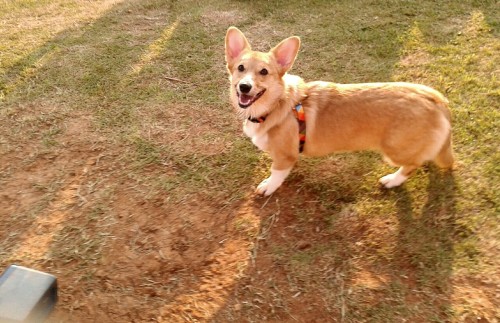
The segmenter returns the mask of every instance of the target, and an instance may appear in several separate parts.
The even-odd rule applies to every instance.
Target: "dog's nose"
[[[240,85],[239,83],[239,88],[241,93],[249,93],[252,88],[253,87],[249,84],[245,83],[241,83]]]

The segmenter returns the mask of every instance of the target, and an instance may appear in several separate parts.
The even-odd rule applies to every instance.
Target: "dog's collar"
[[[303,107],[301,103],[298,103],[295,107],[291,108],[299,124],[299,152],[302,153],[305,144],[306,136],[306,125],[305,120],[306,122],[305,113]],[[267,115],[256,118],[254,117],[249,117],[247,120],[254,123],[262,123],[266,120],[267,116]]]
[[[248,120],[254,123],[262,123],[266,120],[267,114],[266,116],[262,116],[257,118],[251,117],[248,118]]]
[[[292,110],[294,111],[296,118],[300,121],[306,122],[305,121],[305,115],[301,103],[298,103]],[[263,115],[265,116],[257,117],[248,117],[247,121],[248,120],[254,123],[263,123],[266,119],[268,115]]]

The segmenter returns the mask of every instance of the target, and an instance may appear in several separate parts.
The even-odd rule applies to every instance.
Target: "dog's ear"
[[[280,73],[283,75],[292,67],[300,47],[300,37],[294,36],[286,39],[281,42],[270,51],[275,58],[280,68]]]
[[[227,31],[225,41],[225,55],[228,66],[231,69],[235,62],[235,59],[239,57],[242,52],[246,50],[250,50],[251,48],[245,36],[240,30],[235,27],[230,27]]]

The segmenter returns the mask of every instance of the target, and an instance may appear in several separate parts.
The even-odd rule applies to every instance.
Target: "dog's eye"
[[[268,70],[264,68],[259,72],[261,75],[267,75],[268,74]]]
[[[238,67],[238,71],[243,72],[245,69],[243,65],[239,65]]]

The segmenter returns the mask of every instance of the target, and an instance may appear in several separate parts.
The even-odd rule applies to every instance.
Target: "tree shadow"
[[[100,185],[107,172],[95,164],[84,165],[89,158],[106,158],[123,154],[123,146],[107,143],[108,137],[98,141],[90,124],[104,113],[111,118],[127,115],[135,122],[132,111],[136,103],[123,97],[140,87],[133,83],[147,79],[147,68],[158,67],[158,60],[148,54],[154,49],[160,52],[168,43],[167,37],[176,17],[168,5],[131,0],[116,3],[95,19],[82,23],[78,29],[72,25],[58,33],[9,66],[0,77],[0,95],[5,93],[5,101],[0,101],[1,124],[0,137],[7,138],[8,143],[20,148],[0,157],[11,165],[9,172],[2,180],[3,187],[0,204],[9,203],[9,209],[0,210],[0,240],[2,247],[0,265],[5,266],[14,261],[19,264],[56,274],[60,283],[59,303],[54,314],[54,320],[68,321],[72,319],[80,322],[99,321],[106,322],[113,321],[109,309],[103,310],[99,301],[84,301],[88,290],[101,295],[100,301],[112,299],[116,295],[122,296],[130,285],[123,284],[120,291],[103,291],[100,279],[89,279],[102,262],[102,255],[106,256],[108,246],[98,236],[115,229],[113,224],[104,229],[104,219],[112,219],[117,211],[106,209],[112,202],[109,194],[101,194],[108,189]],[[44,238],[48,243],[35,246],[41,249],[36,254],[20,253],[17,246],[30,247],[23,239],[29,234]],[[45,147],[40,140],[43,129],[56,126],[61,131],[53,136],[65,139],[61,144]],[[38,182],[60,184],[47,194],[36,194]],[[99,247],[82,250],[78,239],[84,237],[89,246],[98,243]],[[144,309],[139,307],[130,310],[131,315],[146,316]],[[86,175],[77,184],[73,179],[84,166]],[[137,74],[128,75],[131,67],[139,63],[142,68]],[[60,217],[49,223],[52,214],[64,210]],[[72,311],[79,302],[87,311]],[[22,202],[27,194],[18,194],[22,190],[34,198]],[[29,204],[21,210],[10,206]],[[106,211],[95,212],[100,203]],[[125,315],[129,311],[122,308],[118,315]],[[86,189],[96,184],[94,193]],[[106,135],[113,133],[113,129],[107,129]],[[103,253],[90,255],[99,249]],[[136,209],[136,216],[144,212]],[[115,108],[116,103],[126,107]],[[38,218],[43,222],[43,226],[37,223]],[[132,261],[126,265],[134,266]],[[18,132],[23,136],[14,136]]]
[[[73,98],[73,102],[66,103],[80,105],[100,103],[121,98],[119,91],[126,92],[128,86],[139,76],[137,65],[154,64],[151,56],[152,46],[157,51],[161,51],[168,43],[168,39],[162,39],[170,27],[169,37],[176,31],[175,14],[170,11],[171,5],[167,4],[163,6],[153,3],[145,3],[135,0],[117,2],[94,19],[80,22],[80,27],[70,25],[14,62],[6,68],[0,79],[0,93],[4,96],[7,103],[29,101],[39,97],[62,98]],[[126,83],[122,83],[127,76],[131,76]]]

